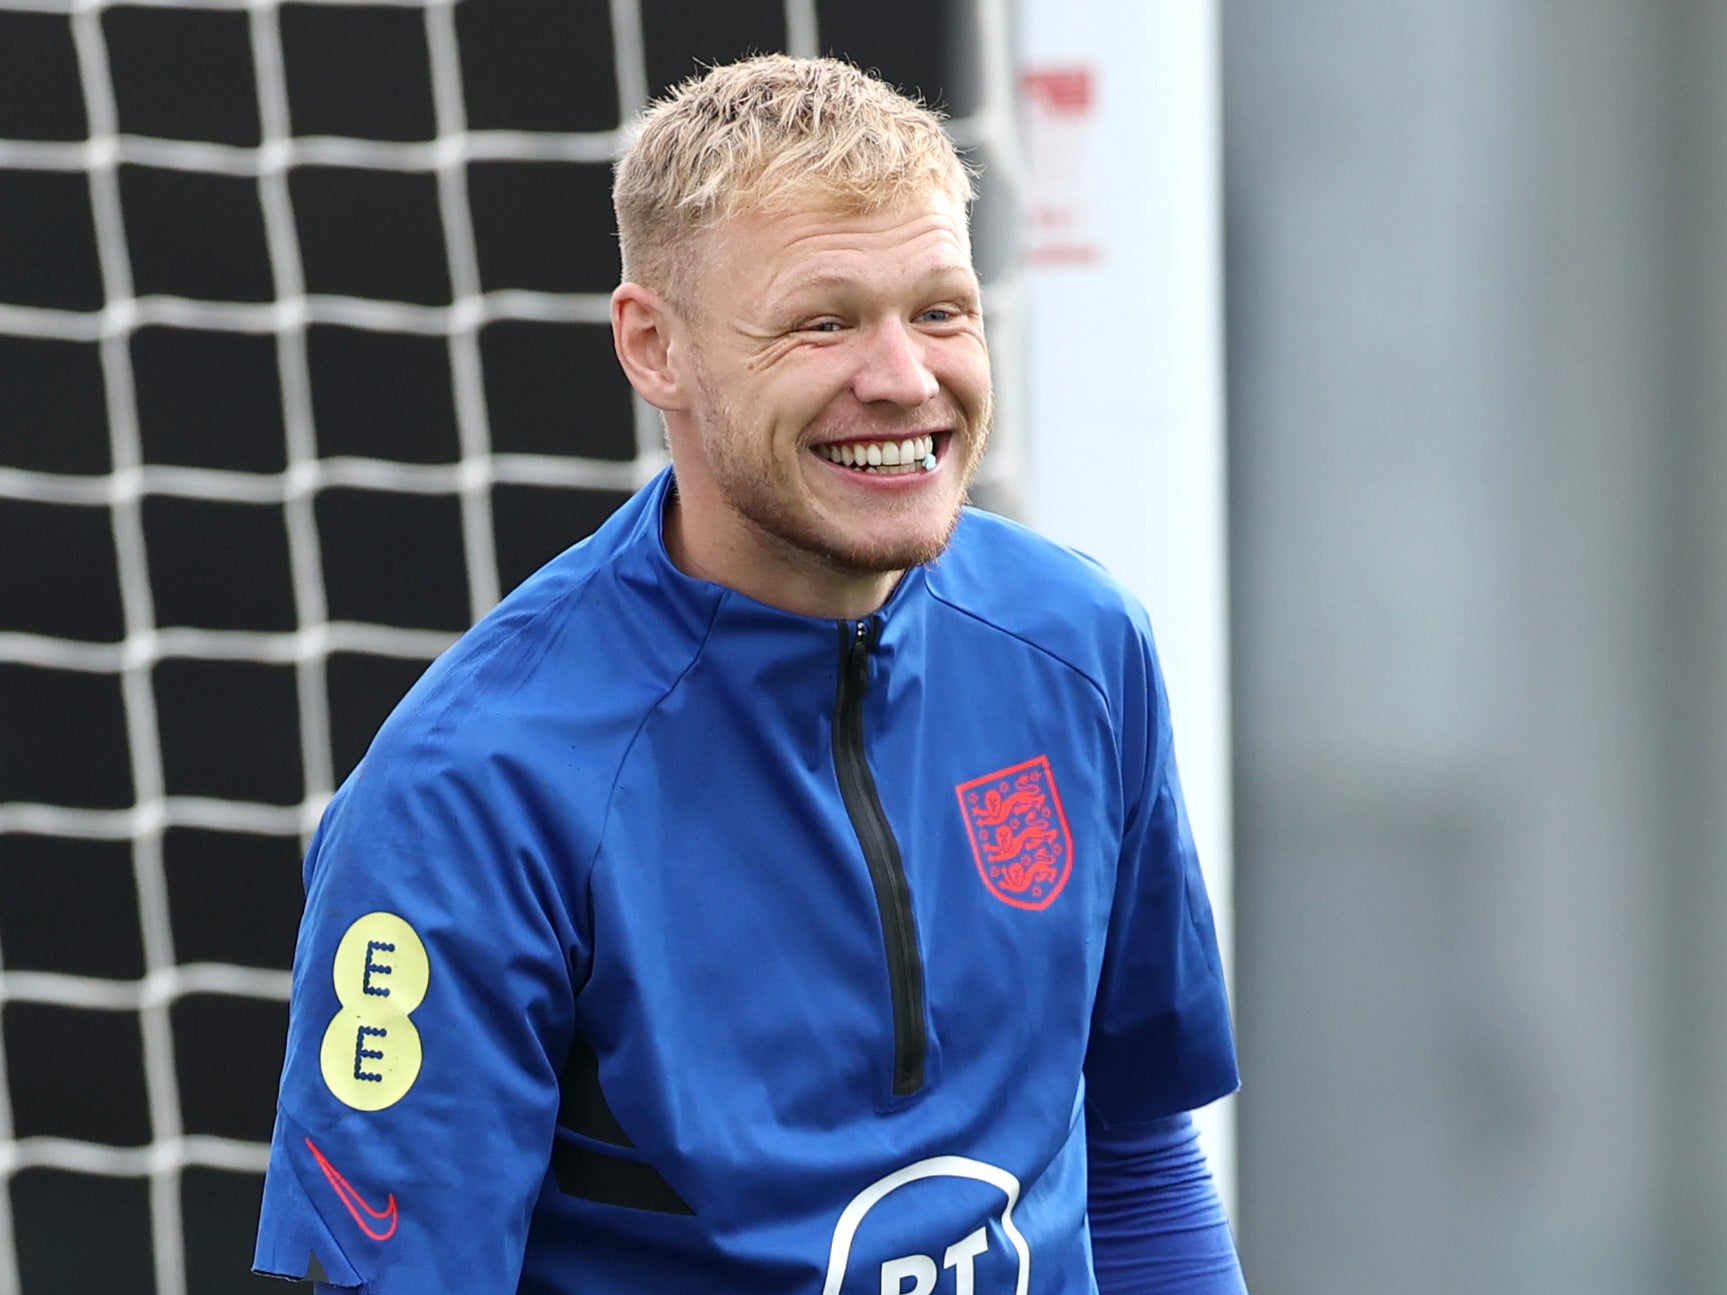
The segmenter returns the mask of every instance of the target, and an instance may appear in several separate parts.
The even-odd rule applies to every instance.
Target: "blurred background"
[[[986,177],[975,221],[1004,413],[981,497],[1097,552],[1141,587],[1161,633],[1195,819],[1231,939],[1245,1090],[1208,1126],[1255,1295],[1716,1295],[1727,1290],[1727,567],[1727,11],[1718,0],[1306,0],[709,0],[510,0],[115,4],[0,0],[0,1246],[0,1295],[220,1295],[278,1289],[246,1274],[280,1052],[304,835],[397,696],[458,631],[542,561],[589,530],[660,463],[658,429],[614,371],[603,302],[617,275],[606,183],[621,121],[702,62],[765,49],[840,52],[943,105]]]
[[[1712,0],[1285,4],[1228,0],[1221,4],[1227,210],[1229,429],[1239,1017],[1249,1086],[1240,1103],[1243,1240],[1265,1292],[1727,1292],[1727,444],[1727,7]]]

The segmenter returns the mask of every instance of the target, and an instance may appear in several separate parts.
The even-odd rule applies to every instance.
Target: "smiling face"
[[[905,568],[934,559],[949,540],[987,439],[991,401],[988,357],[963,208],[952,198],[938,195],[880,212],[842,215],[817,208],[774,214],[743,212],[708,233],[684,312],[652,299],[662,321],[667,392],[643,391],[665,410],[679,497],[667,538],[673,557],[687,570],[788,609],[821,615],[862,615],[880,606]],[[653,296],[627,284],[620,295]]]

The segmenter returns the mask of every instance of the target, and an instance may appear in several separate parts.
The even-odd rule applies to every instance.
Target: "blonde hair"
[[[834,59],[765,55],[718,67],[685,81],[646,110],[616,168],[613,196],[621,245],[623,276],[677,301],[701,234],[743,210],[773,213],[808,204],[866,213],[934,195],[949,196],[963,209],[974,195],[972,174],[959,157],[936,112],[847,63]]]

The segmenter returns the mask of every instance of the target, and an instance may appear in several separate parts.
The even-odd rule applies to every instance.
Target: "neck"
[[[830,619],[863,619],[883,607],[905,572],[862,572],[839,569],[740,519],[739,526],[751,528],[742,534],[703,528],[704,539],[697,543],[687,522],[687,508],[675,485],[666,501],[661,531],[669,557],[683,574],[722,585],[768,606],[799,615]]]

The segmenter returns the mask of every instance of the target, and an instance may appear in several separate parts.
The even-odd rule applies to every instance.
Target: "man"
[[[1234,1089],[1235,1065],[1215,939],[1177,785],[1162,687],[1143,613],[1102,572],[1064,550],[962,505],[989,431],[991,380],[966,219],[972,184],[934,116],[844,63],[770,56],[711,71],[651,110],[616,174],[624,279],[612,298],[617,353],[635,389],[663,412],[673,465],[593,536],[531,578],[436,664],[399,707],[329,810],[310,851],[287,1056],[257,1257],[258,1270],[383,1295],[601,1292],[1042,1295],[1148,1290],[1204,1295],[1242,1290],[1232,1244],[1184,1112]]]

